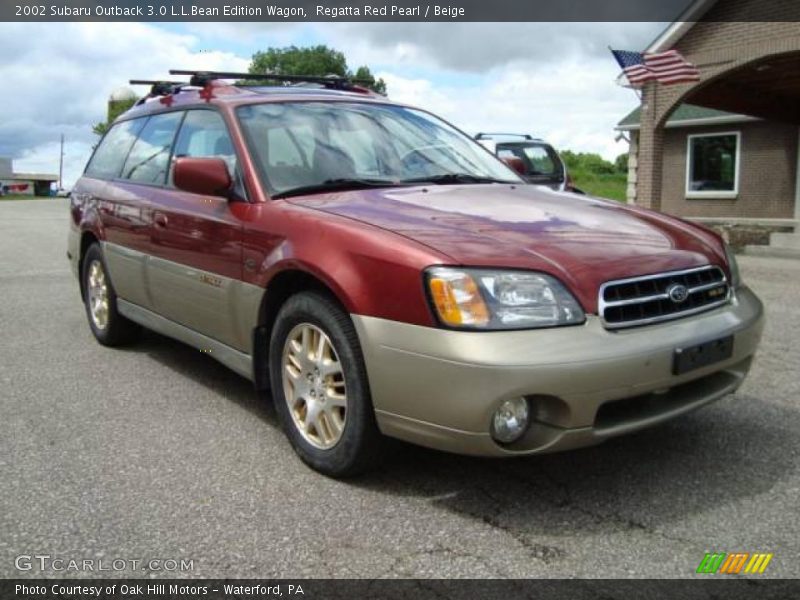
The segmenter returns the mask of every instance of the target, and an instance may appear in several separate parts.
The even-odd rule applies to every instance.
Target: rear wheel
[[[383,442],[375,421],[363,359],[355,330],[348,314],[331,299],[317,292],[304,292],[289,298],[280,310],[271,336],[269,352],[271,388],[276,409],[287,437],[301,459],[313,468],[329,476],[340,477],[352,476],[374,465],[380,456]]]
[[[94,243],[87,250],[83,260],[83,280],[84,302],[90,327],[96,339],[102,344],[108,346],[116,346],[132,341],[136,336],[139,330],[138,326],[118,313],[116,303],[117,297],[110,280],[108,274],[99,244]]]

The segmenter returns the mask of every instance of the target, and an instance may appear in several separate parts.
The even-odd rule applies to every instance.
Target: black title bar
[[[110,0],[6,0],[0,4],[0,21],[196,21],[216,22],[261,21],[267,22],[350,21],[380,22],[395,21],[453,21],[504,22],[630,21],[666,22],[704,18],[719,21],[800,21],[800,2],[793,0],[762,0],[750,3],[720,0],[712,5],[685,0],[442,0],[434,3],[415,0],[277,0]],[[698,6],[707,11],[698,13]]]
[[[297,579],[265,580],[157,579],[32,579],[0,580],[0,598],[26,600],[270,600],[374,599],[421,600],[435,599],[506,600],[529,599],[610,600],[688,600],[709,598],[775,600],[794,599],[800,595],[800,582],[796,580],[764,579],[759,577],[710,576],[689,580],[393,580],[319,580]]]

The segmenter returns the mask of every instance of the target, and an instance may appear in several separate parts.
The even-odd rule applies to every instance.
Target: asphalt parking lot
[[[800,261],[741,256],[742,275],[767,304],[768,320],[763,343],[750,378],[735,396],[661,427],[581,451],[509,461],[479,460],[403,446],[381,471],[355,481],[337,482],[313,473],[296,458],[279,429],[269,401],[254,392],[249,383],[197,351],[155,334],[147,334],[137,345],[116,351],[101,347],[92,338],[65,255],[67,201],[0,201],[0,577],[75,576],[67,573],[16,570],[17,555],[47,554],[68,559],[192,559],[193,571],[157,574],[199,577],[690,577],[707,551],[773,552],[765,577],[797,577],[800,552]],[[140,577],[150,575],[125,570],[117,575]]]

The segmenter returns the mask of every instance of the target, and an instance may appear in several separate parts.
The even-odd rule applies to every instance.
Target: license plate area
[[[713,340],[684,348],[679,348],[674,351],[673,360],[673,375],[679,375],[728,359],[733,355],[733,345],[734,337],[733,335]]]

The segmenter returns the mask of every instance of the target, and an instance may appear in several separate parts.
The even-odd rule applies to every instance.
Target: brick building
[[[645,50],[649,53],[675,49],[700,69],[701,81],[667,86],[651,82],[642,89],[642,106],[622,120],[617,128],[630,135],[628,202],[705,222],[720,229],[735,245],[772,243],[772,248],[749,248],[752,252],[800,256],[800,235],[788,235],[800,221],[800,24],[798,20],[798,3],[773,0],[697,0]]]

